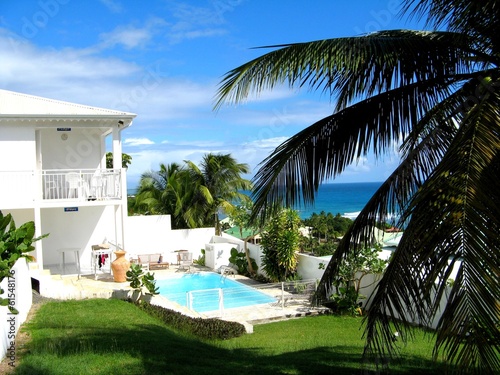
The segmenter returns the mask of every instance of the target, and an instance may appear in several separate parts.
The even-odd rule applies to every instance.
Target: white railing
[[[121,181],[121,170],[105,169],[92,170],[90,169],[82,169],[78,170],[42,170],[42,187],[43,199],[65,199],[88,200],[99,200],[120,199],[122,190]]]
[[[258,305],[266,305],[270,308],[283,310],[287,307],[296,306],[311,306],[312,298],[315,292],[317,284],[317,280],[298,280],[298,281],[256,285],[248,286],[242,285],[238,287],[219,288],[188,291],[189,292],[170,293],[168,298],[183,304],[183,295],[185,299],[185,305],[189,310],[207,314],[211,316],[225,316],[225,310],[240,307],[246,307]]]
[[[69,169],[63,170],[21,171],[0,171],[0,208],[11,207],[24,207],[32,205],[34,201],[77,200],[110,200],[121,199],[123,190],[121,173],[121,169]]]

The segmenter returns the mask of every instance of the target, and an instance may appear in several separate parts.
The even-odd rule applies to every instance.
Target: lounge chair
[[[190,268],[193,262],[192,257],[193,254],[190,252],[179,252],[179,270],[186,270],[186,268],[189,273],[190,269]]]
[[[138,258],[138,263],[141,264],[142,268],[146,271],[148,271],[154,269],[168,269],[170,265],[169,261],[168,263],[163,261],[163,256],[160,254],[141,254],[137,256]]]
[[[234,275],[238,274],[237,270],[230,266],[224,266],[224,265],[219,268],[219,272],[222,276],[227,275],[231,275],[236,276]]]

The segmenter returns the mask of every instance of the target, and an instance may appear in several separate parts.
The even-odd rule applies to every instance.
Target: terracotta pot
[[[113,272],[113,277],[115,282],[126,282],[126,273],[130,267],[130,263],[125,257],[126,252],[122,250],[119,250],[114,252],[116,259],[111,263],[111,267]]]

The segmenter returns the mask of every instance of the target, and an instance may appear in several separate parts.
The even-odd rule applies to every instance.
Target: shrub
[[[248,261],[245,252],[238,252],[237,248],[232,248],[230,252],[231,255],[229,259],[229,262],[237,267],[240,274],[246,276],[251,276],[248,265]],[[254,259],[250,258],[251,265],[254,272],[257,271],[258,267]]]
[[[144,274],[141,265],[137,264],[131,264],[130,269],[126,273],[126,279],[130,282],[130,286],[140,293],[141,297],[145,289],[147,290],[146,294],[154,295],[158,294],[158,287],[156,287],[156,282],[154,278],[154,273],[152,274],[148,272]]]
[[[205,339],[219,339],[223,340],[241,336],[246,333],[245,328],[242,324],[235,322],[231,322],[213,318],[206,319],[200,318],[194,318],[186,316],[178,312],[158,306],[150,304],[146,302],[135,303],[139,308],[162,321],[165,324],[180,331],[192,334]]]

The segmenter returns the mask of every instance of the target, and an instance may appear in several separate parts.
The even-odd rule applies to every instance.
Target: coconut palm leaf
[[[312,42],[271,46],[263,48],[280,48],[230,71],[224,76],[216,97],[215,107],[218,108],[226,102],[240,102],[253,93],[273,88],[279,84],[287,83],[291,86],[308,86],[312,89],[325,91],[338,98],[337,110],[341,109],[361,98],[369,97],[393,88],[427,80],[452,78],[461,73],[468,73],[470,62],[469,53],[470,45],[467,40],[458,39],[455,34],[446,32],[424,32],[408,30],[394,30],[374,33],[364,37],[354,37],[323,40]]]
[[[371,150],[378,157],[395,144],[400,143],[401,163],[368,202],[344,237],[326,269],[317,292],[318,301],[327,297],[342,260],[370,243],[373,229],[377,223],[395,214],[401,218],[398,225],[405,226],[405,233],[370,301],[365,333],[366,341],[364,356],[376,363],[385,363],[395,352],[391,323],[408,339],[408,323],[436,325],[435,357],[443,355],[452,369],[461,372],[500,373],[500,341],[499,230],[500,211],[499,180],[500,120],[499,103],[500,75],[499,66],[500,18],[499,5],[494,1],[407,1],[403,2],[405,11],[417,16],[427,15],[429,25],[447,25],[449,31],[421,32],[404,30],[386,31],[355,38],[342,38],[305,43],[269,46],[276,49],[227,73],[219,87],[215,107],[219,108],[226,102],[240,102],[250,95],[285,84],[326,92],[336,100],[335,112],[298,133],[280,146],[264,161],[255,177],[253,217],[264,221],[281,205],[312,204],[319,185],[326,179],[335,177]],[[447,283],[456,265],[459,269],[453,288],[449,291]],[[433,322],[440,305],[444,310],[440,322]]]

